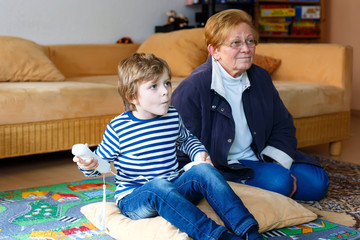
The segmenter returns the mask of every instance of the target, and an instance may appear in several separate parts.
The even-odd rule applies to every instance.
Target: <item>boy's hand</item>
[[[84,160],[78,156],[74,156],[73,160],[81,169],[86,170],[93,170],[97,168],[98,166],[98,161],[96,159],[92,158],[88,160]]]
[[[85,170],[93,170],[97,168],[98,166],[98,161],[96,159],[92,158],[88,160],[84,160],[78,156],[74,156],[73,161],[74,162],[82,169]],[[88,148],[88,144],[84,144],[87,146]]]
[[[202,161],[203,161],[213,166],[213,164],[210,157],[207,153],[208,152],[203,152],[205,151],[199,153]]]

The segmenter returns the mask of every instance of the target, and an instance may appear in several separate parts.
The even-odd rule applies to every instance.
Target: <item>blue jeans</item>
[[[324,169],[314,165],[298,163],[294,163],[289,170],[275,163],[263,162],[247,160],[240,160],[240,163],[253,169],[254,173],[254,177],[246,181],[245,184],[257,187],[282,194],[286,196],[289,196],[293,190],[293,179],[290,174],[296,177],[297,181],[297,189],[292,198],[296,200],[311,201],[317,201],[323,199],[327,192],[329,184],[329,179]]]
[[[154,179],[136,189],[130,194],[123,198],[119,203],[119,208],[124,215],[134,220],[138,219],[155,217],[159,215],[184,232],[195,239],[218,239],[221,234],[228,229],[237,235],[241,236],[252,226],[257,226],[257,222],[244,205],[240,199],[233,191],[219,172],[213,167],[205,162],[194,166],[193,167],[171,182],[163,179]],[[196,206],[204,197],[222,220],[224,221],[226,228],[217,224],[198,208]]]

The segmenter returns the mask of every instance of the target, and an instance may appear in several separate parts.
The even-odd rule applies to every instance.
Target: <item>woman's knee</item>
[[[294,186],[294,179],[291,175],[290,171],[286,169],[278,164],[273,163],[269,164],[269,163],[264,166],[258,169],[254,168],[254,178],[247,181],[246,180],[246,184],[254,186],[274,192],[276,192],[283,195],[288,196],[292,193]]]
[[[327,192],[329,185],[329,180],[328,176],[326,172],[323,168],[317,166],[305,164],[294,164],[292,168],[292,172],[293,172],[297,179],[298,187],[298,191],[294,194],[294,199],[308,201],[316,201],[320,200],[324,198]]]
[[[286,173],[278,174],[274,175],[267,183],[265,181],[264,184],[267,184],[267,190],[273,191],[286,196],[289,196],[292,192],[294,188],[294,179],[287,171]]]

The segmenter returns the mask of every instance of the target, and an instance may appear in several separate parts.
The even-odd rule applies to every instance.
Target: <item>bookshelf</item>
[[[255,26],[258,30],[260,34],[260,42],[288,42],[317,43],[321,43],[325,42],[325,0],[311,0],[307,1],[289,0],[257,0],[254,5],[254,14]]]
[[[230,8],[235,8],[244,10],[250,14],[254,20],[254,24],[260,35],[260,42],[267,42],[311,43],[321,43],[325,42],[325,0],[240,0],[200,0],[196,3],[192,0],[188,0],[187,5],[201,5],[201,12],[196,13],[195,18],[198,27],[202,27],[210,16],[217,12]],[[296,14],[286,17],[281,16],[275,17],[264,17],[264,14],[274,12],[278,12],[278,15],[287,11],[288,8]],[[281,29],[281,31],[276,32],[274,28]],[[265,12],[264,13],[264,9],[269,11]]]

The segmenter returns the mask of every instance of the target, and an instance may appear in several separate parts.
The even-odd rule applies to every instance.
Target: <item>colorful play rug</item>
[[[27,189],[0,192],[0,239],[13,240],[17,239],[56,240],[89,239],[111,240],[112,238],[92,225],[80,212],[81,207],[92,202],[102,202],[102,178],[81,181]],[[333,213],[359,217],[359,198],[360,194],[359,183],[359,166],[343,166],[343,163],[322,160],[323,165],[329,163],[328,169],[332,186],[326,199],[320,202],[308,203],[305,204],[323,213]],[[311,240],[316,239],[321,240],[340,239],[344,240],[351,239],[360,239],[359,223],[342,224],[339,214],[332,218],[325,214],[315,221],[300,225],[274,230],[263,234],[264,239],[278,240]],[[115,187],[113,177],[106,177],[108,201],[112,201]],[[357,174],[352,175],[354,169]]]
[[[321,219],[317,219],[317,220],[304,224],[270,231],[263,234],[264,239],[275,240],[332,240],[336,239],[345,240],[351,240],[360,239],[360,232],[353,228],[329,222]]]
[[[0,192],[0,239],[7,239],[11,240],[20,239],[68,240],[73,239],[93,239],[110,240],[114,239],[92,225],[83,215],[80,211],[81,207],[89,203],[102,201],[103,185],[102,179],[92,179],[76,182],[66,183],[20,190]],[[113,177],[106,178],[107,188],[107,201],[113,201],[113,195],[115,187]]]

